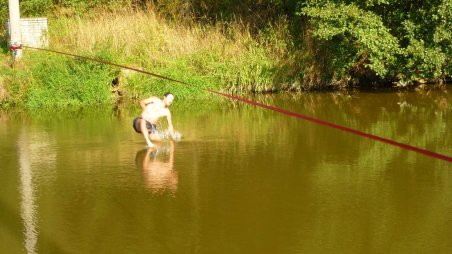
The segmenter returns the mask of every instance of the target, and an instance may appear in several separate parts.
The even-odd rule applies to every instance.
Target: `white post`
[[[21,30],[20,17],[19,0],[9,0],[9,14],[10,36],[10,46],[12,50],[13,57],[16,61],[20,59],[22,55],[21,42]]]

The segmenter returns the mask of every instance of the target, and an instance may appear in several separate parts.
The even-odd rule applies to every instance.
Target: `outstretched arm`
[[[171,113],[168,110],[167,119],[168,125],[168,129],[170,133],[171,136],[174,137],[174,131],[172,123]]]

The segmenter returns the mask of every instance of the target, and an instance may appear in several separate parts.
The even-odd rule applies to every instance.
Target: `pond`
[[[175,129],[182,134],[182,140],[157,142],[157,150],[147,150],[142,136],[134,132],[131,121],[139,114],[138,104],[111,109],[86,109],[79,111],[28,111],[12,110],[0,112],[0,253],[280,253],[452,253],[452,166],[450,162],[269,110],[224,98],[213,102],[183,102],[176,99],[171,107]],[[249,99],[451,157],[452,153],[452,90],[450,86],[444,90],[392,92],[339,92],[250,96]],[[161,121],[159,129],[166,129],[165,121]]]

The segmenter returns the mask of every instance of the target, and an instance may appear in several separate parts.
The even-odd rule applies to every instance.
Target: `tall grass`
[[[223,88],[230,91],[259,91],[275,89],[273,80],[276,74],[277,67],[287,54],[289,45],[287,27],[284,20],[255,36],[251,36],[249,27],[239,21],[228,23],[219,23],[210,26],[198,24],[193,22],[182,25],[159,18],[151,9],[146,12],[122,12],[111,15],[100,14],[96,18],[82,20],[78,18],[59,18],[54,20],[50,35],[52,39],[52,45],[58,45],[62,50],[69,49],[93,53],[99,50],[108,49],[116,62],[144,69],[190,83],[193,82],[196,88]],[[134,78],[133,83],[147,83],[141,87],[168,85],[167,82],[144,77]],[[198,91],[192,88],[177,87],[175,93],[181,92],[185,94],[185,89]],[[132,84],[128,84],[139,93],[139,84]],[[153,90],[146,90],[140,92],[149,92]]]
[[[120,89],[125,97],[132,99],[140,98],[153,94],[159,95],[170,90],[178,99],[195,98],[205,98],[210,96],[205,89],[213,89],[236,93],[275,91],[284,88],[279,84],[286,84],[290,78],[287,72],[281,72],[278,66],[287,61],[287,56],[292,46],[286,20],[282,19],[256,34],[251,34],[251,29],[239,20],[232,22],[220,22],[214,25],[205,25],[194,22],[186,22],[182,24],[159,17],[151,8],[145,11],[122,10],[114,13],[101,11],[87,17],[59,15],[49,18],[49,30],[50,48],[60,51],[92,57],[141,69],[192,84],[188,86],[130,71],[52,53],[24,50],[22,77],[10,79],[10,94],[17,94],[17,98],[9,98],[16,103],[25,103],[28,107],[51,106],[80,106],[113,102],[110,89],[111,81],[118,77],[120,81]],[[6,76],[20,75],[13,71]],[[14,93],[14,89],[19,89],[20,93]]]

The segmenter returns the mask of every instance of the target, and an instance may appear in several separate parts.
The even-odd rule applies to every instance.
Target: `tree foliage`
[[[452,14],[452,0],[413,1],[393,0],[372,0],[368,1],[346,0],[312,0],[308,1],[300,1],[300,15],[307,16],[312,27],[312,33],[317,40],[324,42],[329,51],[330,57],[327,63],[333,76],[335,75],[344,80],[377,74],[375,81],[396,81],[402,84],[421,79],[432,79],[439,80],[451,75],[452,25],[450,18]],[[358,68],[362,72],[356,72]]]

